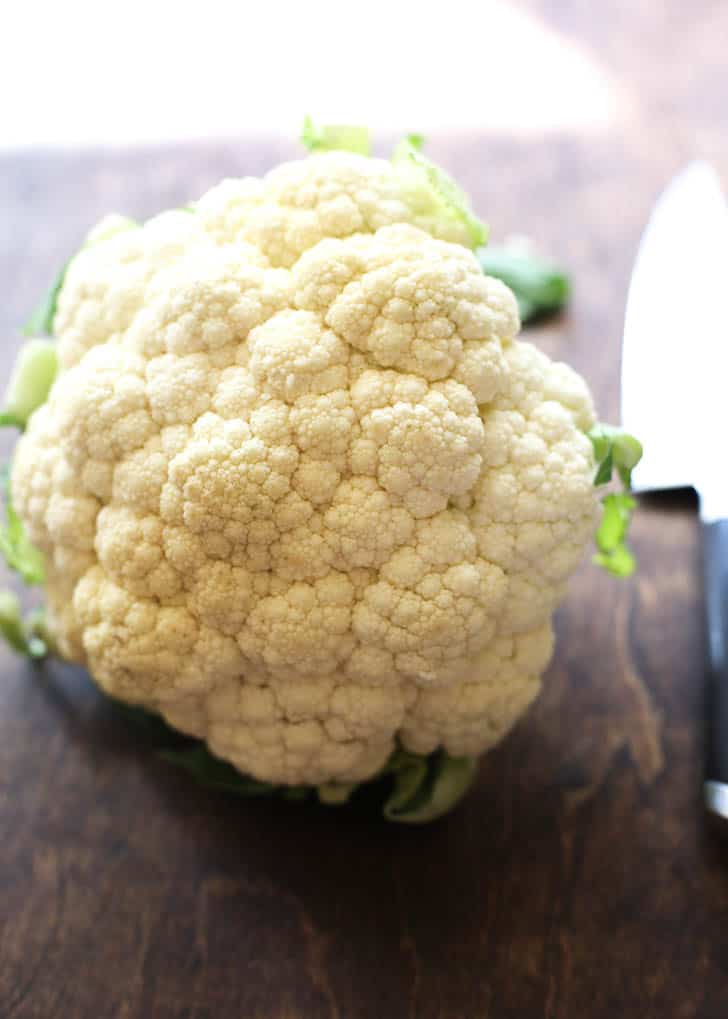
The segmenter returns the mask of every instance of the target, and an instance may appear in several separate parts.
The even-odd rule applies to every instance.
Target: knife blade
[[[622,357],[622,418],[624,426],[640,438],[645,452],[632,477],[635,491],[694,486],[703,502],[717,503],[719,515],[728,515],[728,484],[716,469],[724,439],[715,425],[728,424],[728,407],[725,401],[725,372],[728,367],[728,338],[720,335],[720,323],[724,319],[726,276],[728,269],[728,212],[717,173],[707,163],[692,163],[671,181],[657,202],[640,244],[628,294]]]
[[[622,419],[625,428],[643,441],[644,457],[632,475],[636,492],[692,486],[698,493],[702,531],[707,637],[707,727],[704,802],[710,814],[728,824],[728,478],[722,453],[728,426],[728,404],[725,381],[728,368],[728,340],[724,293],[728,263],[728,211],[717,172],[705,162],[693,162],[677,175],[658,199],[640,243],[628,294],[622,357]]]

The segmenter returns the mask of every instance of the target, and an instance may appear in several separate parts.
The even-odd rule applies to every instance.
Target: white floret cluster
[[[165,213],[141,227],[109,221],[96,230],[68,270],[55,321],[61,370],[46,404],[35,413],[17,451],[13,472],[14,505],[47,562],[47,590],[57,642],[66,658],[86,664],[103,690],[160,712],[175,727],[206,740],[213,752],[260,779],[291,784],[358,781],[377,773],[397,744],[422,754],[441,746],[454,756],[482,753],[499,740],[533,699],[552,650],[551,618],[593,532],[597,507],[589,430],[594,417],[587,386],[574,372],[515,338],[520,324],[512,292],[481,272],[461,223],[429,219],[410,201],[390,163],[347,153],[329,153],[282,165],[263,179],[226,180],[188,210]]]

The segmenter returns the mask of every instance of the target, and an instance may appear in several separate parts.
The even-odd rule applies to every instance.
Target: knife
[[[624,331],[622,370],[622,419],[625,428],[643,442],[644,456],[632,475],[632,488],[638,492],[692,487],[697,491],[702,534],[707,635],[707,714],[704,804],[709,814],[728,823],[728,474],[724,450],[728,426],[728,334],[720,325],[725,322],[725,290],[728,271],[728,210],[716,171],[704,162],[691,163],[672,180],[657,202],[641,240],[629,289]]]

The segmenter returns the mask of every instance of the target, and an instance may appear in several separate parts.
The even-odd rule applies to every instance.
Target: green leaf
[[[291,802],[301,802],[306,800],[312,795],[314,791],[313,787],[305,786],[290,786],[288,787],[275,787],[278,794],[285,800]]]
[[[302,801],[316,796],[322,805],[335,807],[347,805],[362,792],[369,791],[378,801],[385,820],[406,824],[424,823],[435,820],[451,810],[467,792],[476,771],[476,760],[468,758],[456,759],[441,751],[422,756],[399,750],[395,751],[378,775],[363,783],[324,783],[318,786],[285,786],[262,782],[239,772],[230,764],[215,757],[201,741],[195,741],[181,749],[161,750],[158,755],[167,762],[188,772],[199,785],[242,796],[276,796],[286,800]],[[158,720],[141,709],[116,703],[135,724],[141,724],[146,730]],[[169,737],[175,733],[161,723]]]
[[[323,804],[333,806],[343,805],[349,802],[352,795],[359,786],[355,783],[327,783],[320,785],[316,789],[319,801]]]
[[[15,415],[8,412],[0,412],[0,427],[14,427],[22,431],[25,429],[25,421]]]
[[[28,636],[29,646],[31,650],[31,657],[43,657],[57,652],[56,645],[49,627],[45,608],[39,607],[30,611],[25,619],[25,629]]]
[[[516,298],[519,313],[519,317],[522,325],[527,324],[539,316],[540,313],[537,305],[528,298],[520,294],[513,294]]]
[[[631,575],[635,568],[635,559],[626,542],[626,538],[633,511],[637,504],[635,499],[627,493],[611,493],[602,499],[603,511],[602,518],[596,533],[596,544],[599,551],[594,557],[594,562],[616,576],[622,578]]]
[[[157,754],[168,763],[185,771],[200,785],[240,796],[275,796],[288,801],[302,801],[315,798],[326,807],[342,807],[354,801],[362,805],[377,806],[387,821],[412,824],[436,820],[457,805],[469,788],[476,770],[476,759],[452,758],[442,749],[424,757],[397,748],[377,775],[362,783],[323,783],[317,787],[277,785],[261,781],[241,773],[232,765],[214,756],[203,742],[183,736],[171,728],[157,715],[137,706],[114,700],[115,708],[137,727],[163,745]],[[183,747],[163,747],[171,739]]]
[[[45,657],[49,649],[45,642],[37,633],[33,632],[32,626],[22,620],[20,604],[16,595],[8,590],[1,590],[0,595],[0,633],[7,643],[16,651],[35,661]]]
[[[169,763],[182,768],[192,775],[200,785],[246,796],[263,796],[275,793],[279,787],[255,779],[238,772],[232,765],[217,758],[209,752],[204,744],[200,743],[189,748],[177,751],[171,750],[161,751],[159,756]]]
[[[12,505],[10,494],[8,492],[6,507],[6,523],[0,527],[0,552],[4,557],[8,566],[19,574],[27,585],[43,584],[45,578],[45,571],[42,553],[36,548],[28,538],[23,525]]]
[[[472,248],[487,244],[488,228],[474,213],[466,194],[446,171],[427,158],[421,151],[425,139],[420,135],[410,135],[396,146],[392,156],[392,163],[399,174],[402,185],[409,193],[410,199],[418,210],[439,219],[460,222],[467,228]]]
[[[636,467],[643,455],[643,446],[634,436],[624,432],[619,432],[615,437],[613,443],[613,460],[624,488],[630,488],[632,470]]]
[[[609,425],[598,424],[587,434],[592,444],[594,455],[599,466],[606,458],[611,456],[613,440],[610,433],[611,429]],[[610,468],[609,479],[611,479],[611,463]]]
[[[405,136],[405,140],[410,146],[419,151],[423,150],[426,143],[426,136],[420,133],[411,133]]]
[[[427,758],[426,777],[412,777],[413,796],[406,798],[396,780],[393,793],[385,805],[384,810],[385,817],[400,823],[415,824],[430,823],[450,812],[462,799],[470,788],[477,772],[477,759],[468,757],[454,758],[441,750]]]
[[[23,430],[31,414],[45,403],[58,371],[58,357],[54,342],[48,339],[34,338],[25,343],[18,352],[10,381],[5,394],[5,406],[0,423],[4,425],[13,425]]]
[[[319,152],[335,150],[346,151],[369,156],[370,150],[369,129],[363,126],[353,125],[315,125],[310,116],[306,115],[301,135],[301,143],[311,152]]]
[[[21,653],[25,653],[25,636],[21,616],[20,604],[16,595],[8,590],[1,590],[0,595],[0,631],[9,645]]]
[[[593,556],[593,563],[619,579],[625,579],[632,575],[636,568],[636,560],[626,543],[619,548],[613,550],[608,554],[598,553]]]
[[[600,486],[611,482],[613,471],[613,452],[611,444],[598,466],[597,472],[594,479],[594,486]]]
[[[632,471],[640,460],[643,452],[641,443],[633,436],[611,425],[599,423],[587,435],[591,442],[597,466],[594,485],[601,486],[611,482],[615,469],[625,491],[606,495],[602,500],[602,516],[595,538],[598,551],[592,561],[618,578],[628,577],[634,572],[636,565],[635,558],[627,544],[626,539],[633,511],[638,503],[629,493]]]
[[[518,302],[520,318],[524,324],[540,316],[560,310],[568,303],[571,288],[569,278],[565,271],[546,259],[508,247],[488,247],[479,249],[476,253],[484,273],[502,280],[513,292]]]
[[[608,483],[612,478],[615,468],[625,489],[630,487],[632,470],[640,461],[643,451],[641,443],[633,436],[611,425],[600,423],[587,433],[593,447],[597,468],[594,484],[598,486]]]
[[[64,263],[50,287],[23,327],[22,331],[24,335],[29,336],[47,335],[52,337],[58,297],[63,284],[70,259]]]
[[[393,789],[383,806],[383,813],[386,818],[391,819],[406,811],[407,805],[413,803],[427,779],[428,772],[427,759],[421,756],[399,750],[393,755],[386,769],[394,775]]]
[[[176,731],[171,729],[159,715],[135,704],[130,704],[109,696],[115,710],[123,716],[125,720],[151,735],[164,739],[179,735]]]

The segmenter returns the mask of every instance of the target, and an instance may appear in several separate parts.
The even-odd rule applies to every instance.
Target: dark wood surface
[[[344,812],[238,799],[200,790],[155,757],[149,744],[113,712],[80,672],[55,666],[39,674],[0,649],[0,1016],[4,1019],[486,1019],[718,1019],[728,1014],[728,852],[705,832],[700,807],[703,642],[698,537],[694,501],[644,505],[634,527],[640,575],[622,584],[584,566],[558,619],[558,647],[540,700],[503,745],[484,760],[476,787],[465,805],[444,822],[425,829],[400,829]],[[480,135],[433,139],[431,152],[460,177],[497,236],[511,230],[531,234],[573,268],[576,290],[570,315],[531,334],[549,353],[567,358],[589,377],[603,417],[617,417],[620,336],[626,285],[639,232],[658,187],[691,155],[708,155],[728,174],[726,7],[720,3],[615,4],[595,22],[593,5],[533,3],[524,5],[609,70],[627,98],[621,115],[602,132],[514,138]],[[4,372],[18,341],[17,326],[56,266],[73,251],[87,226],[110,208],[141,216],[195,196],[222,175],[261,171],[295,149],[250,140],[139,151],[41,152],[0,156],[0,269]]]

